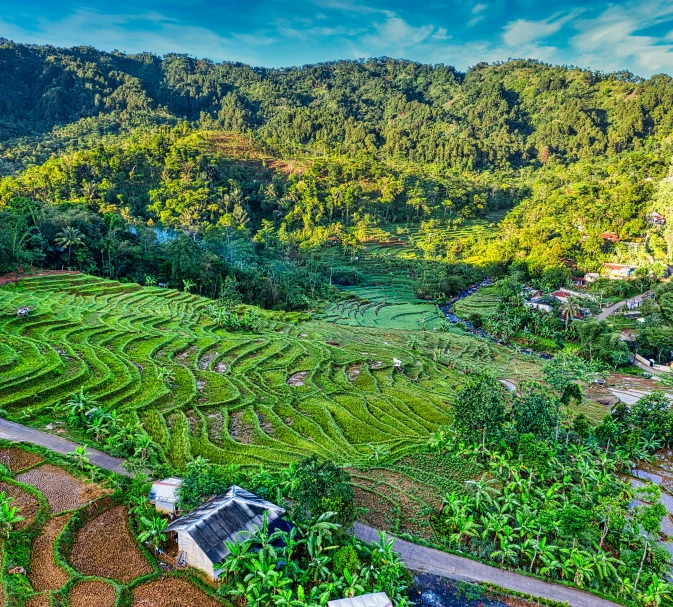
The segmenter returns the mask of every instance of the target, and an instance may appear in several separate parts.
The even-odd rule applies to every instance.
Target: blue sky
[[[343,58],[357,58],[386,55],[425,62],[451,64],[462,70],[480,61],[505,60],[512,57],[530,57],[552,63],[571,64],[606,71],[626,69],[643,76],[661,72],[673,74],[673,0],[606,1],[602,0],[479,0],[475,3],[462,0],[163,0],[105,2],[101,0],[0,0],[0,36],[27,43],[48,43],[60,46],[90,45],[105,50],[168,52],[179,52],[219,60],[234,60],[263,66],[289,66]]]

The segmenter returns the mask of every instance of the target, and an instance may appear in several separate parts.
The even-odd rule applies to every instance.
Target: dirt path
[[[411,543],[389,535],[389,539],[395,539],[394,550],[398,552],[408,567],[415,571],[433,574],[452,579],[474,582],[490,583],[506,589],[532,596],[548,599],[574,607],[617,607],[618,604],[585,592],[561,585],[548,583],[531,577],[483,564],[477,561]],[[376,529],[360,523],[355,523],[355,534],[358,539],[367,542],[379,541]]]
[[[649,295],[650,290],[639,295],[634,296],[618,302],[610,306],[601,312],[596,316],[596,320],[600,321],[604,320],[625,305],[629,301],[640,297],[641,298]]]
[[[61,454],[67,454],[75,450],[79,445],[65,439],[0,418],[0,438],[12,441],[25,442],[40,445]],[[90,463],[107,470],[124,475],[129,475],[121,466],[123,460],[87,447],[87,453]]]

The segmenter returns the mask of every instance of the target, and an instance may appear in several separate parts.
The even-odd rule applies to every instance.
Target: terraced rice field
[[[489,316],[496,312],[500,299],[495,286],[485,286],[474,293],[456,302],[453,307],[453,312],[462,318],[467,319],[476,314],[484,320]]]
[[[346,326],[320,321],[300,321],[297,315],[264,313],[262,327],[257,333],[229,332],[217,327],[208,310],[209,300],[173,290],[126,285],[83,275],[33,278],[0,287],[0,405],[12,418],[44,425],[55,418],[54,406],[82,387],[104,406],[128,418],[137,418],[173,463],[181,467],[197,454],[221,463],[281,465],[314,454],[352,465],[370,460],[374,446],[399,456],[425,441],[438,425],[451,422],[450,402],[464,379],[460,365],[476,370],[489,367],[506,377],[525,377],[537,374],[537,362],[465,336],[448,333],[415,333],[419,347],[412,351],[408,345],[410,332]],[[18,320],[15,310],[23,305],[32,308],[28,318]],[[170,384],[160,377],[161,366],[174,372]]]

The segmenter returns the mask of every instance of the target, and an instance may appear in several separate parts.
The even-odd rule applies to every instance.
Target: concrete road
[[[76,449],[79,445],[60,437],[37,430],[0,418],[0,439],[21,442],[25,442],[40,445],[58,453],[66,455]],[[101,468],[124,475],[129,475],[121,466],[123,460],[88,447],[86,447],[87,455],[91,463]]]

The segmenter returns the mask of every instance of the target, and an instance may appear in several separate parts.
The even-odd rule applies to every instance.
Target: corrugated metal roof
[[[385,593],[376,593],[372,594],[367,594],[351,598],[347,598],[338,600],[328,601],[328,607],[392,607],[392,603]]]
[[[182,483],[182,479],[177,477],[172,477],[164,480],[154,482],[150,491],[149,498],[152,501],[160,501],[166,503],[176,503],[178,500],[178,490]]]
[[[183,532],[189,535],[203,551],[212,563],[219,563],[229,552],[225,542],[235,542],[238,538],[243,540],[247,537],[242,532],[255,532],[255,526],[261,527],[263,523],[264,513],[268,511],[268,524],[271,529],[274,522],[280,523],[285,510],[235,485],[224,494],[213,498],[194,511],[175,521],[167,527],[167,531]]]

